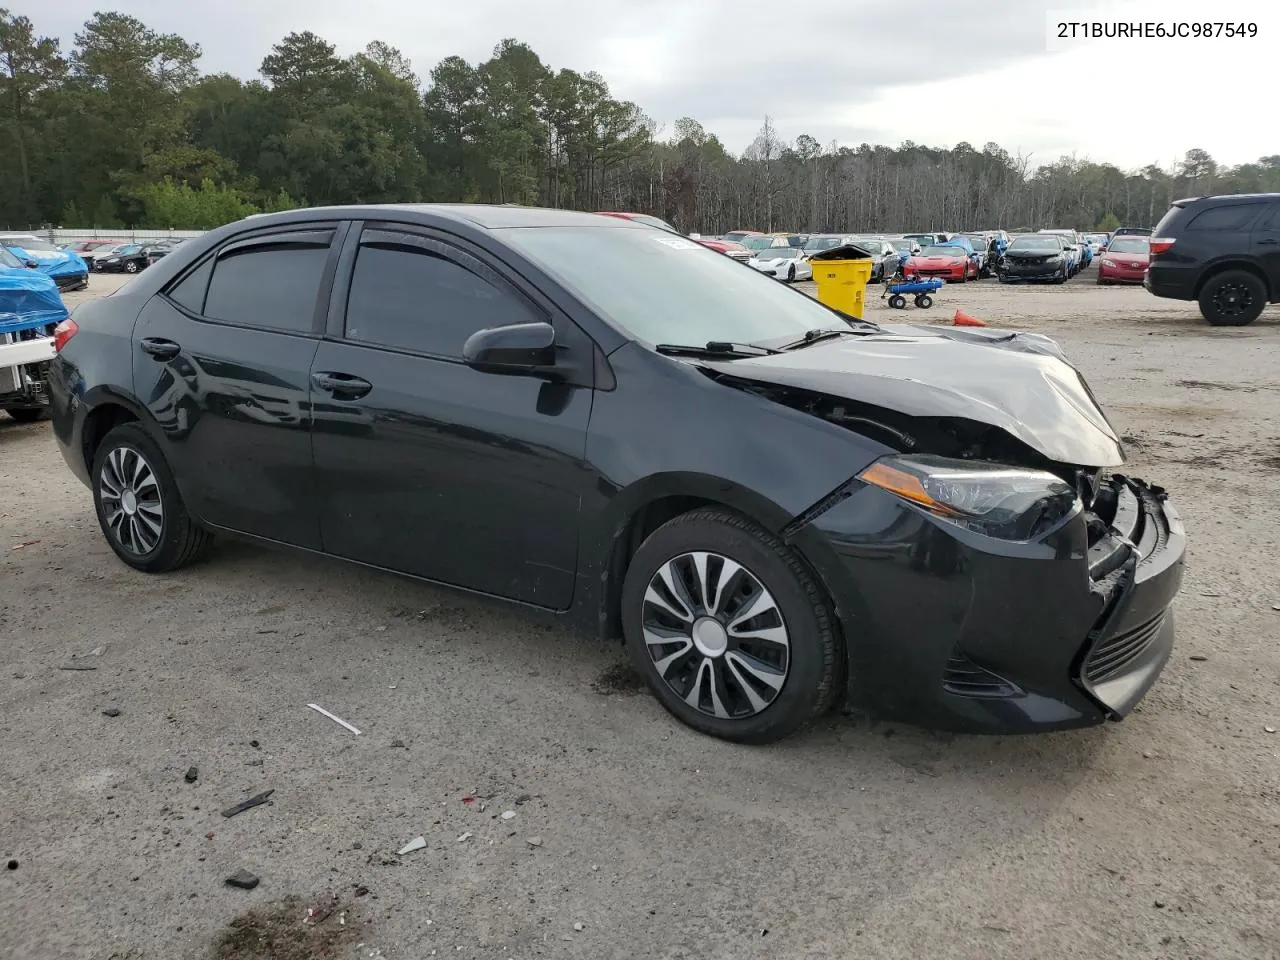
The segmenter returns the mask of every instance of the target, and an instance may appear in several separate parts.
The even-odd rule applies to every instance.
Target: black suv
[[[1253,322],[1268,303],[1280,302],[1280,194],[1246,194],[1177,200],[1152,232],[1149,267],[1143,285],[1156,296],[1182,300],[1197,300],[1203,317],[1212,325],[1239,326]]]

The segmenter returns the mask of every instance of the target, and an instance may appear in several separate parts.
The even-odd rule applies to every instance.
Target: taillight
[[[79,330],[78,324],[73,319],[69,318],[58,323],[54,329],[53,337],[55,352],[60,352],[70,340]]]
[[[1175,238],[1152,238],[1150,241],[1150,255],[1154,256],[1166,253],[1172,248],[1175,243]]]

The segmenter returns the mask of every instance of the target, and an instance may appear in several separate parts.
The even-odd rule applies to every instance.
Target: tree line
[[[748,148],[738,156],[693,118],[682,118],[668,133],[634,104],[614,97],[603,75],[548,67],[527,44],[507,38],[481,64],[447,56],[421,81],[402,52],[380,40],[345,58],[314,32],[289,33],[266,53],[257,79],[199,73],[200,46],[119,12],[98,12],[76,33],[71,48],[40,34],[30,19],[0,8],[0,219],[9,228],[47,225],[208,229],[254,212],[343,203],[462,201],[647,212],[668,220],[686,232],[719,233],[734,229],[897,232],[936,229],[1153,226],[1174,198],[1199,194],[1280,191],[1280,154],[1235,167],[1220,166],[1204,149],[1192,149],[1170,170],[1153,164],[1136,171],[1068,156],[1040,166],[993,143],[952,147],[821,144],[809,134],[786,140],[769,116]]]

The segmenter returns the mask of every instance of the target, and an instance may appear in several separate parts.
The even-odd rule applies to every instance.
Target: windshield
[[[941,257],[958,259],[967,257],[967,253],[963,248],[954,246],[931,246],[923,249],[919,255],[922,257]]]
[[[24,264],[7,249],[3,246],[0,246],[0,265],[9,268],[13,268],[24,269]]]
[[[142,248],[137,245],[125,245],[114,249],[111,253],[118,255],[132,254],[140,250]]]
[[[1027,251],[1032,252],[1061,252],[1063,242],[1054,236],[1025,236],[1014,239],[1007,249],[1011,252]]]
[[[747,249],[755,251],[769,248],[773,246],[773,238],[761,236],[746,236],[740,241]]]
[[[884,252],[884,246],[885,242],[879,239],[855,237],[849,241],[854,245],[872,254],[880,254]]]
[[[809,330],[843,326],[843,318],[811,298],[692,241],[631,230],[602,227],[538,227],[496,230],[511,246],[546,271],[596,313],[629,334],[650,345],[668,344],[701,346],[713,340],[745,343],[802,337]],[[795,255],[788,248],[779,248],[780,255]]]
[[[749,232],[739,231],[733,231],[723,235],[722,239],[738,242],[743,242],[756,235]]]
[[[792,247],[777,247],[762,250],[756,253],[756,258],[762,260],[795,259],[801,254],[802,250]]]
[[[11,247],[16,247],[27,250],[61,252],[58,247],[45,241],[33,238],[19,237],[5,237],[1,242]]]
[[[1149,254],[1149,239],[1140,237],[1119,237],[1109,245],[1108,253]]]
[[[834,248],[840,244],[840,237],[836,236],[814,236],[809,238],[804,248],[807,251],[820,251]]]

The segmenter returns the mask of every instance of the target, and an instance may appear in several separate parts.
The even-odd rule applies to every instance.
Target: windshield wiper
[[[681,355],[712,356],[728,358],[753,357],[779,354],[780,350],[756,345],[723,341],[711,341],[702,346],[673,344],[658,344],[656,350],[660,353],[668,355]]]
[[[850,328],[820,328],[807,331],[801,339],[784,345],[780,349],[784,351],[797,349],[845,335],[860,335],[861,331]],[[877,329],[874,324],[865,324],[873,330]]]

